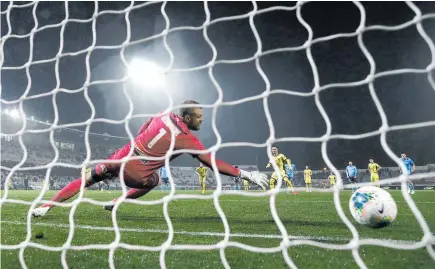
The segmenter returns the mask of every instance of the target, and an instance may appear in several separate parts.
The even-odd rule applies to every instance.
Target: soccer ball
[[[379,228],[390,225],[395,219],[397,215],[397,206],[391,195],[386,191],[377,187],[370,186],[360,188],[354,192],[350,199],[349,204],[350,211],[355,220],[360,224],[368,227]]]

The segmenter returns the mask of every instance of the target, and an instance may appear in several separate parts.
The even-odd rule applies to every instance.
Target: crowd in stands
[[[51,163],[54,158],[54,151],[50,144],[43,145],[37,144],[26,145],[27,153],[24,164],[20,167],[35,167],[35,170],[19,171],[15,171],[11,176],[11,183],[10,187],[14,189],[38,189],[42,188],[42,182],[46,178],[47,168],[42,169],[37,167]],[[171,167],[171,174],[175,184],[178,189],[195,189],[199,187],[199,180],[194,167]],[[50,189],[61,189],[71,181],[80,176],[80,169],[76,169],[62,167],[51,170],[49,177],[49,185]],[[1,156],[2,165],[9,168],[22,161],[24,153],[20,145],[16,142],[8,141],[6,145],[2,141]],[[82,149],[77,149],[61,148],[59,151],[59,158],[56,163],[79,164],[83,163],[86,158],[86,150]],[[324,188],[329,186],[329,182],[328,177],[330,172],[323,170],[313,172],[312,178],[313,182],[313,187]],[[105,148],[93,145],[91,148],[91,160],[104,159],[112,153]],[[120,189],[120,182],[116,180],[107,180],[92,187],[92,189]],[[381,179],[391,178],[399,176],[399,169],[396,167],[388,168],[383,168],[380,172]],[[296,171],[293,180],[293,184],[297,187],[305,186],[303,174],[303,171]],[[234,184],[234,179],[230,177],[220,175],[223,189],[231,189]],[[207,185],[211,188],[216,187],[217,183],[216,175],[210,170],[207,175]],[[359,182],[370,181],[370,173],[365,169],[360,169],[358,176]],[[426,166],[417,167],[416,173],[435,171],[435,165],[428,165]],[[416,185],[421,184],[435,185],[435,178],[425,178],[414,182]],[[9,172],[9,170],[1,169],[1,183],[2,189]],[[250,171],[259,171],[255,165],[243,166],[243,169]],[[344,171],[340,171],[342,179],[346,180],[346,176]],[[264,172],[270,177],[272,171]]]
[[[27,156],[25,159],[25,165],[43,165],[52,162],[55,156],[55,152],[53,148],[49,145],[41,145],[37,144],[29,145],[26,144]],[[86,158],[87,154],[85,148],[78,149],[74,150],[68,149],[58,149],[59,153],[58,163],[79,164],[83,163]],[[2,160],[12,161],[16,162],[20,162],[24,157],[24,151],[18,143],[9,143],[6,145],[2,145],[1,150],[1,154]],[[91,160],[103,159],[107,158],[112,152],[104,148],[96,146],[91,146]]]

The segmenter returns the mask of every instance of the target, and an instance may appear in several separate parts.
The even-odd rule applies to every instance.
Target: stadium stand
[[[61,132],[55,132],[55,144],[59,152],[57,163],[80,164],[86,159],[86,150],[82,132],[64,130]],[[54,149],[45,135],[31,134],[33,135],[23,135],[23,142],[27,151],[27,157],[22,167],[33,167],[47,164],[53,161],[55,154]],[[117,146],[125,144],[126,139],[107,135],[94,134],[89,136],[92,160],[103,159],[110,155]],[[42,189],[42,183],[46,176],[46,169],[38,169],[40,170],[18,171],[12,175],[12,189]],[[21,161],[25,154],[19,143],[18,139],[4,136],[1,141],[1,167],[12,167]],[[194,167],[170,167],[176,189],[190,190],[199,188],[199,182]],[[53,166],[49,179],[50,189],[60,189],[79,176],[81,170],[60,166]],[[313,187],[320,188],[329,188],[328,178],[329,172],[324,170],[313,171]],[[383,167],[380,173],[381,180],[399,176],[399,171],[397,167]],[[119,181],[105,181],[90,189],[102,189],[113,190],[121,188]],[[423,188],[427,187],[431,188],[435,187],[435,178],[425,178],[414,182],[417,187]],[[234,180],[226,176],[221,176],[223,190],[233,190]],[[303,175],[303,171],[297,171],[293,180],[294,186],[299,187],[305,186]],[[208,171],[207,182],[208,189],[216,189],[216,178],[214,172]],[[429,164],[425,166],[416,166],[416,173],[435,171],[435,164]],[[364,169],[360,169],[358,177],[360,182],[370,182],[370,174]],[[249,171],[258,171],[258,167],[254,165],[239,165],[239,167]],[[9,172],[2,168],[1,173],[1,187]],[[388,188],[398,188],[400,184],[391,184]],[[340,170],[341,175],[345,180],[345,170]],[[272,170],[263,172],[270,177]],[[104,145],[110,145],[111,151]]]

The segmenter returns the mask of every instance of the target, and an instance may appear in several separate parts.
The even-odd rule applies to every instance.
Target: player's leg
[[[138,186],[141,188],[132,188],[127,192],[126,199],[137,199],[147,194],[159,184],[159,177],[157,173],[153,173],[152,175],[146,178],[141,179],[143,183],[142,186]],[[103,208],[110,211],[113,209],[114,205],[107,205]],[[127,186],[131,185],[131,179],[129,178],[125,178],[125,182]],[[119,198],[112,200],[112,202],[116,202]],[[137,182],[139,180],[133,180]]]
[[[376,186],[380,188],[379,176],[377,173],[374,178],[375,183],[376,181]]]
[[[375,174],[372,173],[370,177],[370,181],[373,183],[374,182],[376,182]]]
[[[410,180],[408,180],[408,183],[410,191],[411,194],[415,194],[415,191],[413,182]]]
[[[289,180],[287,176],[283,177],[283,178],[286,184],[292,193],[296,195],[297,193],[294,189],[292,182]]]
[[[162,178],[162,185],[164,186],[164,190],[169,190],[169,179],[167,178]]]
[[[204,194],[206,190],[206,178],[203,178],[202,181],[202,193]]]
[[[350,177],[350,183],[353,184],[358,183],[356,181],[356,177]],[[352,187],[352,192],[353,194],[356,190],[356,187]]]
[[[272,176],[269,183],[271,183],[269,185],[271,190],[273,190],[275,187],[275,180]]]
[[[202,192],[203,188],[203,179],[201,176],[199,179],[199,191]]]
[[[82,178],[78,178],[71,182],[62,189],[52,198],[50,202],[43,205],[41,207],[37,208],[32,211],[32,216],[37,217],[44,216],[50,209],[55,206],[51,202],[54,202],[60,203],[73,197],[80,191],[82,182]],[[102,165],[98,165],[94,168],[88,168],[85,174],[84,183],[86,188],[95,184],[101,181],[110,177],[112,175],[108,173],[106,166]]]
[[[291,189],[294,194],[296,194],[298,193],[294,190],[293,179],[294,178],[290,177],[286,176],[288,177],[289,185],[290,187],[291,185]]]
[[[109,163],[107,162],[98,164],[95,168],[88,168],[85,176],[84,181],[85,187],[91,186],[105,179],[114,178],[118,176],[121,165],[121,163]],[[74,196],[80,191],[82,182],[82,178],[79,178],[71,182],[56,194],[51,200],[53,202],[62,202],[69,199]],[[31,214],[35,217],[44,216],[54,205],[51,203],[46,203],[40,207],[33,210]],[[110,156],[107,160],[119,160],[128,155],[130,149],[129,145],[118,150]]]
[[[149,186],[151,187],[146,187],[142,189],[131,188],[127,193],[126,199],[137,199],[143,196],[153,189],[154,187]],[[105,210],[112,211],[114,207],[114,205],[107,205],[103,207]],[[114,204],[118,198],[112,201]]]

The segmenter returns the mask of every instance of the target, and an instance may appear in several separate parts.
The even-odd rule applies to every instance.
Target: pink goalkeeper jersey
[[[169,114],[150,118],[141,128],[138,135],[135,139],[135,144],[133,156],[140,156],[145,158],[138,160],[131,160],[126,163],[125,171],[130,178],[147,178],[164,165],[164,159],[160,160],[150,160],[145,157],[164,157],[170,148],[171,138],[171,130],[175,136],[175,141],[174,150],[180,149],[201,150],[205,148],[195,135],[192,134],[186,125],[178,115],[171,113]],[[226,175],[235,177],[240,175],[239,170],[224,162],[216,160],[217,167],[220,173]],[[120,159],[128,155],[130,148],[130,143],[123,147],[119,152],[115,153],[112,159]],[[202,154],[198,155],[191,153],[207,166],[211,168],[211,158],[210,154]],[[174,154],[170,158],[171,161],[182,154]]]

